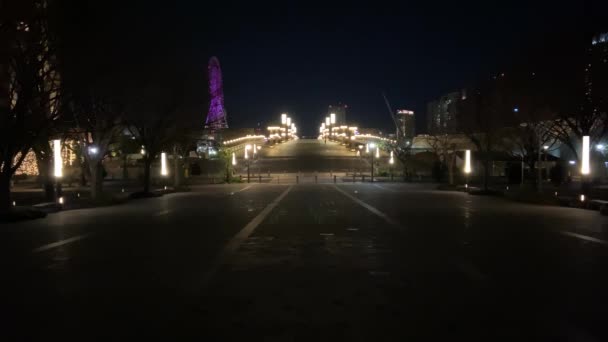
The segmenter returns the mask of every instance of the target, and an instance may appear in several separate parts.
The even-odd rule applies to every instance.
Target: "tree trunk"
[[[489,186],[490,171],[490,167],[491,161],[486,159],[483,163],[484,165],[484,173],[483,188],[486,192],[488,190]]]
[[[144,181],[143,179],[144,185],[143,189],[144,193],[145,193],[149,192],[150,188],[151,165],[152,160],[150,159],[152,158],[147,155],[144,159]]]
[[[101,164],[101,160],[97,161],[89,161],[90,178],[90,182],[91,198],[96,201],[102,194],[103,190],[103,168]]]
[[[51,158],[52,152],[51,150],[44,147],[41,148],[45,151],[34,149],[35,154],[38,168],[39,172],[39,180],[42,185],[45,195],[45,199],[50,202],[55,200],[55,190],[53,168],[53,159]]]
[[[128,180],[128,165],[127,154],[124,154],[123,157],[123,181],[126,180]]]
[[[450,185],[454,185],[454,170],[455,158],[454,154],[452,154],[447,156],[448,159],[447,160],[448,169],[449,183]]]
[[[3,172],[0,176],[0,217],[6,216],[10,213],[12,205],[11,200],[10,185],[11,177]]]
[[[174,171],[174,188],[178,188],[181,184],[181,169],[182,171],[181,165],[180,158],[179,160],[178,155],[174,149],[173,157]]]

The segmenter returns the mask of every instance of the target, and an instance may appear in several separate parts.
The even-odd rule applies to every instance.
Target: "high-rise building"
[[[588,52],[588,63],[585,69],[586,87],[586,97],[588,109],[595,111],[607,108],[608,100],[608,32],[593,36],[592,42]]]
[[[345,125],[347,124],[346,119],[346,113],[348,106],[344,104],[339,103],[338,105],[330,105],[328,108],[327,117],[329,117],[331,113],[334,113],[336,117],[336,125]]]
[[[397,110],[395,118],[398,125],[397,132],[397,138],[404,138],[409,141],[413,139],[415,135],[415,119],[414,112],[410,110],[401,109]]]
[[[456,92],[452,92],[445,95],[436,100],[429,102],[427,106],[427,129],[429,133],[454,133],[457,129],[457,102],[466,98],[466,94],[464,90]]]

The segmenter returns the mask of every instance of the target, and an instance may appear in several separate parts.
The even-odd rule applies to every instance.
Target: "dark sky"
[[[231,127],[252,127],[259,122],[263,127],[277,120],[281,112],[291,113],[305,133],[314,134],[329,104],[341,102],[349,105],[348,120],[361,126],[391,128],[391,123],[381,95],[385,91],[394,109],[403,108],[416,110],[418,130],[424,129],[424,114],[427,102],[443,94],[468,85],[474,80],[541,56],[558,65],[582,54],[592,32],[608,29],[601,26],[608,16],[607,6],[597,2],[572,1],[560,3],[553,1],[532,1],[472,2],[401,1],[397,4],[376,1],[359,4],[325,2],[321,3],[284,1],[279,2],[175,1],[117,2],[105,2],[101,11],[97,2],[70,8],[77,18],[75,25],[88,25],[88,30],[101,31],[100,40],[106,40],[102,53],[110,55],[131,55],[126,65],[148,63],[161,71],[180,69],[195,97],[190,111],[203,123],[206,113],[207,94],[205,75],[208,57],[218,56],[223,70],[225,101]]]

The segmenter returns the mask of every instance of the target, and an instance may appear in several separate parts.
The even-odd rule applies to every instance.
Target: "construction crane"
[[[391,118],[396,128],[397,136],[396,138],[398,146],[402,147],[403,138],[405,135],[405,131],[404,133],[403,128],[399,123],[394,113],[386,96],[384,92],[382,94],[383,97]]]

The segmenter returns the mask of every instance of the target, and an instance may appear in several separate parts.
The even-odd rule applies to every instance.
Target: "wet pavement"
[[[215,185],[196,187],[191,192],[135,201],[120,206],[59,212],[41,220],[0,226],[3,275],[2,308],[4,340],[60,339],[105,340],[162,339],[169,340],[330,341],[387,341],[452,339],[493,340],[601,341],[608,339],[604,326],[607,309],[608,218],[587,210],[518,204],[500,199],[434,190],[430,184],[365,184],[274,185],[264,184]]]

